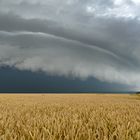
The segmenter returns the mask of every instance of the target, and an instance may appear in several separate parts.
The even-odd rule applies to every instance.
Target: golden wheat
[[[71,95],[73,94],[64,95],[60,94],[32,95],[27,95],[23,94],[19,95],[6,95],[2,94],[4,95],[0,95],[0,140],[140,140],[140,100],[134,96],[130,95],[97,95],[85,94],[77,95],[79,94]]]

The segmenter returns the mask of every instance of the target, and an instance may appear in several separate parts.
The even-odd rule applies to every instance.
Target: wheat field
[[[140,140],[140,98],[134,95],[124,95],[94,94],[16,94],[0,94],[0,140]]]

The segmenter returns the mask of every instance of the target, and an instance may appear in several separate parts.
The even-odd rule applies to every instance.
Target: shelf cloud
[[[30,70],[34,72],[40,71],[52,75],[57,75],[69,77],[70,76],[78,78],[82,80],[92,77],[104,82],[133,86],[133,89],[139,89],[140,79],[140,36],[140,2],[136,0],[97,0],[99,1],[91,0],[32,0],[17,0],[13,1],[7,0],[0,0],[0,67],[5,66],[15,67],[20,70]]]

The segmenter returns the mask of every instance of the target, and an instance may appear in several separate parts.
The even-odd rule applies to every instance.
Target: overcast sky
[[[84,81],[88,82],[88,79],[96,79],[106,85],[107,83],[113,85],[112,89],[116,90],[115,86],[120,85],[126,89],[130,90],[140,90],[140,15],[140,0],[12,0],[0,0],[0,67],[5,67],[12,68],[22,71],[20,72],[29,71],[37,75],[38,71],[44,74],[56,77],[66,78],[70,79],[72,78],[77,79],[82,82]],[[55,87],[55,83],[52,83],[51,87]],[[2,71],[3,75],[4,71]]]

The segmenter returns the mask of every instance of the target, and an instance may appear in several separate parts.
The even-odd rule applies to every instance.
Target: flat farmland
[[[122,94],[0,94],[0,140],[140,140],[140,97],[136,95]]]

